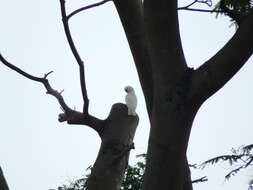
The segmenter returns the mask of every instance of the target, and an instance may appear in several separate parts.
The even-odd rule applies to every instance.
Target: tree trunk
[[[189,102],[187,94],[191,76],[192,70],[189,69],[177,83],[170,88],[160,88],[159,93],[155,96],[153,108],[153,115],[151,121],[151,129],[148,150],[144,184],[143,189],[147,190],[158,189],[162,189],[179,190],[186,189],[188,190],[192,188],[189,182],[190,178],[190,173],[187,166],[186,153],[192,123],[199,106],[194,105]]]
[[[165,189],[176,190],[192,190],[191,178],[189,168],[187,164],[186,152],[191,129],[192,123],[197,112],[202,103],[221,88],[243,65],[252,54],[253,50],[252,39],[253,12],[249,15],[241,25],[234,36],[218,53],[196,70],[188,69],[181,44],[178,19],[177,0],[147,0],[143,1],[139,0],[113,0],[118,12],[123,26],[133,55],[146,102],[149,117],[151,125],[143,190]]]
[[[101,139],[102,140],[100,150],[98,156],[94,165],[91,171],[91,174],[87,181],[87,190],[119,190],[121,186],[124,175],[125,170],[128,164],[128,161],[130,149],[134,148],[133,144],[133,140],[135,133],[136,128],[139,120],[138,116],[129,116],[128,114],[126,104],[113,104],[109,117],[107,119]]]

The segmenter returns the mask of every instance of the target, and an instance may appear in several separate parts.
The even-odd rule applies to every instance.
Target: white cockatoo
[[[127,94],[125,98],[125,101],[128,108],[128,115],[129,115],[135,116],[136,114],[136,110],[135,112],[137,105],[137,98],[135,94],[135,92],[133,88],[134,87],[128,86],[127,86],[123,89],[125,90]]]

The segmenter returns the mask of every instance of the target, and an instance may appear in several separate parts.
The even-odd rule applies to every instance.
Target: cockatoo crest
[[[125,90],[127,94],[125,98],[125,101],[128,108],[128,115],[129,115],[135,116],[136,114],[136,110],[135,112],[137,105],[137,98],[135,94],[135,92],[133,88],[134,87],[128,86],[127,86],[123,89]]]

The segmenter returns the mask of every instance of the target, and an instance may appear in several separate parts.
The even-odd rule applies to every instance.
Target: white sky
[[[100,140],[96,133],[87,127],[83,126],[71,126],[57,121],[58,115],[61,111],[57,102],[54,98],[45,94],[45,89],[41,84],[28,80],[0,64],[1,107],[0,114],[1,118],[0,133],[0,162],[11,190],[46,190],[79,176],[85,173],[85,169],[94,162],[99,148]],[[65,89],[63,95],[69,106],[81,111],[82,101],[80,92],[78,68],[68,46],[62,26],[58,1],[46,0],[42,1],[26,0],[6,0],[0,2],[0,21],[1,25],[0,36],[1,45],[0,51],[8,60],[31,74],[41,76],[50,71],[54,71],[49,78],[51,83],[55,89],[60,90]],[[86,77],[90,102],[90,112],[100,118],[105,118],[109,112],[112,105],[117,102],[123,102],[125,95],[122,87],[128,85],[134,85],[139,101],[137,111],[140,117],[140,122],[135,138],[136,149],[132,152],[130,163],[135,161],[135,155],[146,151],[149,128],[143,97],[126,39],[118,17],[111,2],[100,7],[89,10],[76,16],[70,20],[71,30],[78,49],[85,62]],[[228,153],[231,148],[252,143],[252,128],[253,118],[251,114],[253,92],[251,86],[253,68],[252,57],[236,76],[221,90],[204,104],[199,111],[194,123],[188,152],[188,156],[191,163],[199,163],[209,158]],[[215,15],[200,13],[180,12],[180,22],[183,45],[189,66],[196,68],[208,59],[222,47],[235,31],[234,27],[230,27],[229,19],[215,19]],[[194,185],[194,189],[219,190],[227,189],[231,190],[247,189],[247,183],[253,175],[252,169],[241,173],[228,182],[224,182],[224,175],[230,170],[219,165],[205,169],[192,178],[208,175],[209,181],[202,184]],[[71,0],[66,2],[70,11],[92,1]]]

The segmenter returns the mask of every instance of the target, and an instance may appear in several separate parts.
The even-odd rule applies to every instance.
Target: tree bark
[[[192,70],[189,69],[174,87],[168,88],[164,87],[164,94],[158,94],[154,100],[154,106],[148,150],[146,171],[145,172],[144,185],[143,189],[147,190],[156,189],[162,189],[179,190],[183,189],[187,178],[191,178],[186,176],[190,172],[187,172],[186,159],[186,154],[192,123],[196,113],[199,107],[189,102],[187,94],[189,87]]]
[[[160,1],[145,0],[144,4],[139,0],[132,1],[120,0],[114,1],[116,6],[130,46],[132,51],[144,94],[151,123],[151,128],[148,152],[147,157],[147,165],[143,189],[177,189],[183,188],[189,190],[193,188],[189,182],[190,176],[189,168],[185,164],[186,157],[185,154],[192,122],[196,109],[191,107],[193,105],[186,105],[187,97],[183,94],[185,90],[187,91],[190,83],[188,81],[191,77],[192,70],[187,68],[182,48],[179,32],[179,28],[177,10],[177,1],[173,1],[159,0]],[[177,119],[183,115],[186,120]],[[182,78],[183,82],[178,83]],[[190,112],[194,109],[194,113]],[[189,111],[190,115],[186,115]]]
[[[109,116],[107,119],[101,139],[102,140],[100,150],[95,163],[91,171],[91,174],[87,181],[87,186],[88,190],[119,190],[121,186],[124,175],[125,170],[128,164],[128,161],[130,149],[134,148],[133,144],[133,140],[135,133],[136,128],[139,120],[138,116],[129,116],[128,114],[126,105],[118,103],[113,105]]]

